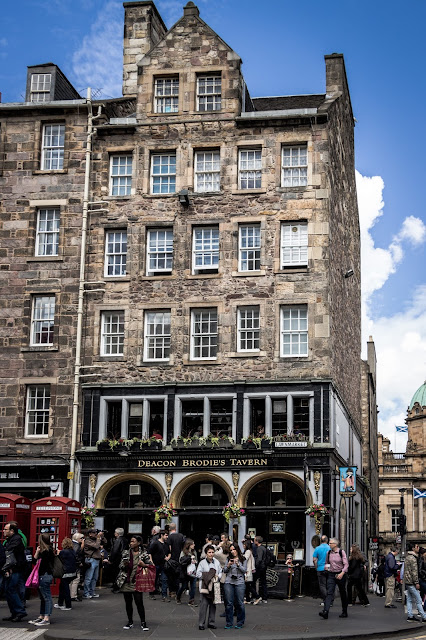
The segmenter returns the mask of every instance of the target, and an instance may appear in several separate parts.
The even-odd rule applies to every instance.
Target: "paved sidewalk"
[[[54,609],[51,624],[44,632],[44,640],[133,640],[141,637],[156,639],[182,638],[189,640],[193,638],[209,640],[237,636],[242,640],[298,640],[306,639],[315,640],[345,638],[350,639],[376,635],[381,637],[388,634],[421,630],[426,634],[426,624],[408,623],[402,605],[398,603],[397,609],[384,609],[384,599],[370,595],[371,606],[367,608],[357,605],[350,607],[348,619],[340,619],[340,600],[336,599],[327,622],[318,616],[320,601],[310,598],[298,598],[293,601],[269,600],[267,604],[246,605],[246,624],[243,630],[224,630],[225,620],[218,615],[224,610],[222,605],[218,605],[216,618],[217,630],[199,631],[198,626],[198,608],[187,605],[187,596],[183,596],[181,606],[173,602],[163,603],[157,595],[155,602],[144,596],[146,615],[149,631],[142,632],[135,610],[134,628],[128,631],[121,629],[127,620],[123,596],[119,594],[113,594],[107,587],[98,590],[101,595],[99,599],[86,600],[74,603],[72,612]],[[0,626],[0,638],[11,639],[10,630],[18,628],[17,624],[2,622]],[[34,598],[28,602],[29,620],[37,616],[39,604],[38,600]],[[19,628],[28,628],[27,639],[32,640],[35,627],[21,622]]]

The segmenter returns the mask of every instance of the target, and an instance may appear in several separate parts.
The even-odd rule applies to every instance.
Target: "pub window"
[[[200,438],[203,434],[204,408],[203,398],[202,400],[182,400],[182,410],[181,433],[182,437],[191,437],[197,434]]]
[[[212,399],[210,402],[210,434],[215,437],[220,437],[225,435],[232,436],[233,399]]]
[[[272,436],[283,435],[287,433],[287,402],[285,398],[279,398],[277,399],[272,399]]]
[[[250,404],[250,419],[251,417],[250,426],[251,426],[250,433],[252,433],[259,437],[265,434],[265,398],[261,398],[257,399],[251,399]]]
[[[293,431],[295,435],[301,434],[305,436],[309,436],[309,398],[301,398],[293,397]]]
[[[122,408],[122,404],[121,400],[119,401],[111,401],[107,403],[107,431],[106,438],[113,440],[119,440],[121,436],[121,426]]]

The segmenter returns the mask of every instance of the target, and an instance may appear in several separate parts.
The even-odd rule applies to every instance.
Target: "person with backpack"
[[[329,542],[328,536],[322,534],[321,539],[321,544],[314,549],[313,556],[313,562],[317,572],[318,581],[320,594],[322,599],[321,606],[325,607],[324,606],[325,601],[327,594],[327,573],[324,569],[327,555],[330,550]]]
[[[351,552],[349,557],[348,578],[348,584],[347,588],[348,594],[348,601],[353,604],[356,601],[352,599],[352,589],[355,587],[362,605],[366,607],[369,606],[369,601],[364,589],[363,582],[365,567],[365,559],[360,550],[359,545],[353,544],[351,547]]]
[[[331,548],[326,557],[325,569],[327,572],[327,595],[324,604],[324,609],[318,613],[324,619],[328,619],[329,611],[331,605],[334,599],[335,588],[337,584],[339,590],[342,606],[342,612],[339,617],[344,618],[348,618],[347,607],[348,609],[347,588],[347,582],[348,562],[347,557],[345,552],[339,548],[339,540],[336,538],[331,538],[329,542]]]
[[[264,539],[260,536],[255,536],[255,543],[257,551],[257,556],[255,562],[256,577],[259,581],[259,593],[263,603],[266,604],[268,596],[266,580],[267,560],[267,548],[262,544]],[[255,605],[259,603],[258,598],[253,604]]]

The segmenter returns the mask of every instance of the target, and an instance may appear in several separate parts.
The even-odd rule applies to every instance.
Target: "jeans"
[[[60,607],[65,603],[66,608],[71,608],[70,584],[74,578],[62,578],[60,581],[58,603]]]
[[[196,582],[196,578],[188,575],[188,576],[184,578],[181,582],[178,590],[176,595],[176,599],[179,600],[183,592],[187,589],[189,589],[189,601],[193,601],[195,596]]]
[[[423,603],[421,598],[420,593],[416,588],[415,585],[406,585],[407,607],[407,617],[413,617],[413,602],[415,602],[417,606],[418,611],[421,616],[423,620],[426,620],[426,614],[423,609]]]
[[[50,616],[52,612],[53,606],[53,602],[51,592],[51,585],[53,581],[53,575],[45,573],[39,579],[40,610],[40,616]]]
[[[145,611],[143,601],[143,592],[124,592],[123,594],[125,602],[127,616],[129,622],[133,622],[133,611],[132,598],[135,602],[136,606],[140,619],[141,623],[146,622],[145,615]]]
[[[259,593],[263,600],[267,600],[268,594],[267,590],[266,575],[266,568],[264,569],[256,569],[256,576],[259,581]]]
[[[87,565],[85,577],[84,582],[84,596],[93,596],[95,589],[99,573],[99,566],[100,560],[92,558],[90,558],[90,565]]]
[[[245,583],[235,584],[225,582],[224,587],[225,602],[226,622],[227,626],[233,626],[234,603],[237,613],[237,625],[243,625],[245,621],[245,607],[244,603]]]
[[[317,573],[318,579],[320,595],[324,603],[327,595],[327,572],[325,571],[318,571]]]
[[[167,577],[164,570],[164,565],[162,566],[156,566],[156,584],[159,580],[161,584],[161,593],[163,598],[167,597],[168,586],[168,582]],[[152,596],[153,594],[155,592],[152,592]]]
[[[26,614],[25,607],[20,596],[20,586],[22,581],[22,577],[19,571],[15,571],[7,578],[5,578],[4,583],[5,597],[12,616],[16,616],[20,614]]]
[[[347,597],[347,576],[345,573],[342,579],[336,579],[337,573],[332,572],[328,572],[327,579],[327,595],[326,599],[324,603],[324,611],[328,612],[332,603],[334,599],[335,588],[337,584],[340,595],[342,607],[342,612],[347,613],[348,602]]]

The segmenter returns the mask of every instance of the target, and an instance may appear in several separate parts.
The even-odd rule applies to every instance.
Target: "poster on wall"
[[[356,491],[356,475],[357,467],[340,467],[339,470],[340,494],[343,496],[351,496],[355,495]]]

